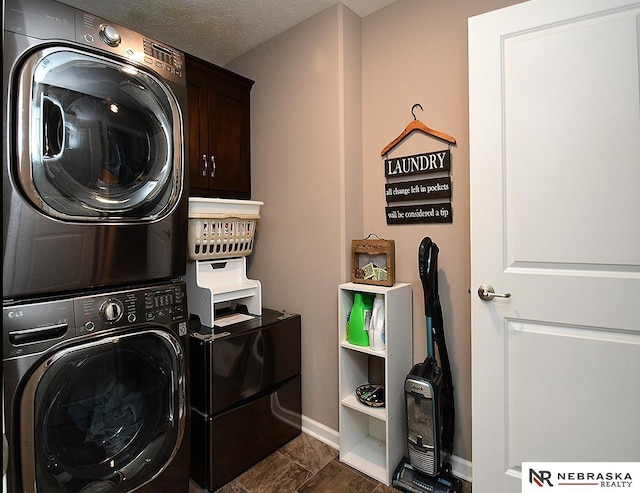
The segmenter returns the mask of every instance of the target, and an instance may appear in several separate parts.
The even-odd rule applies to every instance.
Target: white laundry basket
[[[188,253],[190,260],[206,260],[244,256],[252,254],[256,225],[263,202],[243,200],[210,198],[190,197],[189,202]]]

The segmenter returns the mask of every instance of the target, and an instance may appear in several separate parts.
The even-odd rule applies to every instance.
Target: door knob
[[[478,289],[478,295],[482,301],[492,301],[495,297],[506,298],[511,298],[511,293],[500,294],[495,292],[494,288],[488,284],[481,284]]]

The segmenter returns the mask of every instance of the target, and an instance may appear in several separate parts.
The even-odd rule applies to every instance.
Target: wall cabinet
[[[186,74],[188,93],[188,150],[189,188],[191,196],[251,199],[250,148],[250,92],[253,81],[191,56],[186,56]]]
[[[412,365],[412,289],[409,283],[398,283],[390,287],[348,283],[340,285],[338,290],[339,340],[340,460],[388,486],[392,483],[393,471],[406,453],[406,424],[404,396],[404,380]],[[375,351],[368,347],[352,345],[347,340],[347,319],[352,307],[355,292],[375,294],[382,293],[385,299],[386,345],[383,351]],[[377,408],[366,406],[359,401],[355,392],[357,387],[367,383],[383,383],[385,387],[385,407]]]

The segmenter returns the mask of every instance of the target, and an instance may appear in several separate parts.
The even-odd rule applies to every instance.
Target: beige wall
[[[336,5],[235,61],[229,68],[256,81],[252,93],[252,197],[264,201],[253,254],[249,260],[249,276],[261,280],[264,306],[302,314],[302,334],[303,414],[334,430],[338,430],[337,285],[346,279],[351,238],[362,236],[362,180],[361,69],[360,18],[348,9]]]
[[[471,460],[471,376],[470,309],[469,182],[467,35],[467,19],[472,16],[518,2],[510,0],[465,1],[461,0],[402,0],[367,17],[362,21],[363,57],[363,157],[365,170],[364,181],[364,229],[395,240],[397,280],[412,283],[414,296],[414,361],[421,361],[426,355],[426,323],[422,290],[417,267],[418,246],[423,237],[428,236],[439,246],[439,292],[442,305],[446,340],[453,372],[456,404],[455,455]],[[384,191],[385,178],[381,150],[402,131],[412,119],[410,110],[414,103],[420,103],[425,111],[416,108],[416,116],[426,125],[456,137],[457,145],[451,147],[452,163],[451,167],[453,224],[395,225],[387,226],[384,213],[385,202]],[[446,143],[419,133],[409,137],[390,152],[389,158],[446,149]]]
[[[439,246],[439,284],[447,341],[454,373],[457,415],[455,455],[471,460],[470,289],[467,62],[467,17],[519,2],[512,0],[401,0],[361,20],[343,5],[334,6],[230,63],[227,67],[256,81],[252,94],[252,170],[253,198],[265,201],[254,253],[250,259],[250,276],[262,281],[264,306],[303,314],[303,414],[337,431],[338,425],[337,332],[337,284],[349,280],[350,240],[373,232],[396,241],[396,280],[412,283],[414,294],[414,362],[421,361],[426,354],[423,294],[417,270],[417,249],[422,238],[429,235]],[[411,119],[410,108],[419,102],[425,110],[415,115],[427,125],[456,137],[457,145],[452,147],[453,224],[386,226],[382,148],[402,131]],[[422,135],[413,135],[391,153],[392,157],[445,149],[444,143]]]

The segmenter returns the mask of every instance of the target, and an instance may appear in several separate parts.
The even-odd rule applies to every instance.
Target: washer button
[[[84,327],[87,332],[91,332],[95,329],[95,325],[94,322],[90,321],[89,321],[85,323]]]
[[[132,313],[130,314],[129,314],[127,318],[130,323],[132,323],[136,321],[136,315]]]

